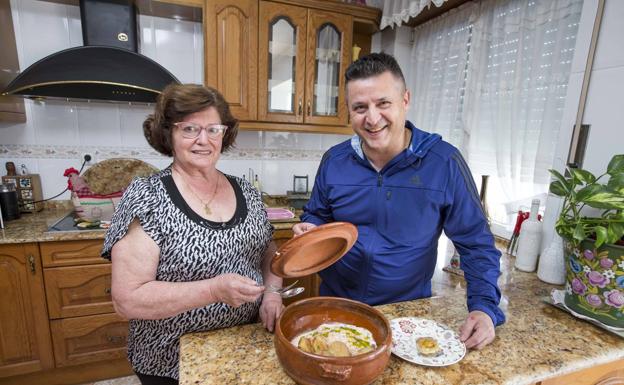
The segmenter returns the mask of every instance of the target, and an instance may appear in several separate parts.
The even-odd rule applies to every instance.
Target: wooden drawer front
[[[51,319],[108,313],[115,312],[111,300],[111,264],[101,265],[81,266],[50,268],[44,270],[46,293],[49,315]]]
[[[80,241],[72,241],[44,242],[40,243],[40,249],[44,267],[51,267],[90,264],[104,264],[111,263],[100,256],[103,245],[103,240],[82,240]]]
[[[55,358],[57,367],[77,365],[92,362],[123,358],[127,356],[126,349],[128,326],[128,322],[116,314],[112,313],[92,316],[70,318],[50,321]]]

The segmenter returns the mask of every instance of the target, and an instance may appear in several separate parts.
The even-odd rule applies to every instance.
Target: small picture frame
[[[17,186],[17,179],[14,178],[4,177],[3,180],[4,183],[9,184],[13,184],[16,188]]]
[[[26,199],[31,200],[33,199],[33,194],[32,190],[28,189],[21,189],[20,191],[22,199]]]
[[[296,193],[303,194],[307,194],[308,192],[308,175],[302,176],[293,175],[293,192]]]

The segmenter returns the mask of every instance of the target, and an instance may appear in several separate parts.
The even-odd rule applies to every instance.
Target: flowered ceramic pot
[[[595,250],[594,241],[582,241],[578,248],[574,248],[570,243],[564,241],[564,249],[566,260],[566,288],[565,303],[569,308],[578,313],[595,319],[607,325],[618,327],[624,327],[624,247],[615,245],[603,245]]]

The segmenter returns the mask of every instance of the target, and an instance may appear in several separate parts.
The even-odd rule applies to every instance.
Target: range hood
[[[36,99],[43,98],[113,101],[124,102],[154,103],[162,90],[169,84],[179,82],[169,71],[149,58],[137,52],[136,8],[131,0],[80,0],[82,31],[84,46],[67,49],[48,56],[31,65],[14,79],[2,93],[6,95],[17,95]]]

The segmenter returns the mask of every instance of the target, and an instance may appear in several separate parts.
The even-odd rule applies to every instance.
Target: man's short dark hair
[[[364,56],[352,63],[347,69],[345,73],[345,84],[348,84],[350,81],[355,80],[364,79],[380,75],[387,71],[402,82],[405,89],[405,79],[398,63],[393,56],[382,52],[383,53],[372,53]]]

